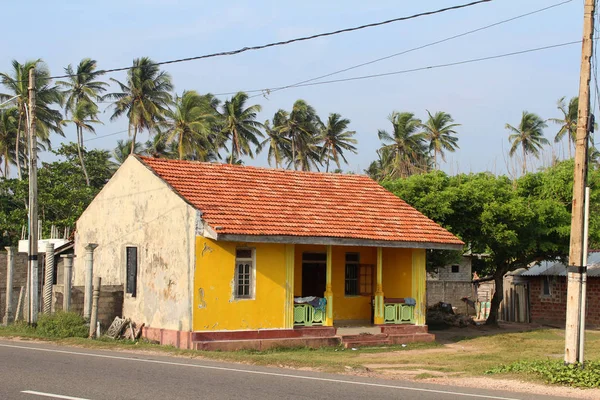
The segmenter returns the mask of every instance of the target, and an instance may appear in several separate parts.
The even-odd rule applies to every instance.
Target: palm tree
[[[385,162],[386,175],[390,177],[399,177],[404,178],[413,174],[419,170],[427,170],[427,157],[426,153],[427,149],[424,143],[425,138],[423,133],[417,133],[422,124],[420,120],[414,117],[414,114],[409,112],[393,112],[388,118],[393,126],[393,134],[390,134],[384,130],[378,130],[378,137],[384,144],[381,149],[381,154],[385,154]]]
[[[231,151],[229,158],[232,165],[235,158],[239,159],[241,155],[248,155],[253,159],[253,153],[250,144],[261,146],[258,137],[264,137],[260,130],[264,125],[256,121],[257,113],[261,111],[261,106],[257,104],[246,107],[246,102],[249,96],[243,92],[239,92],[230,99],[224,102],[221,113],[222,123],[222,129],[221,133],[225,136],[227,140],[231,140]]]
[[[132,153],[138,154],[144,152],[144,148],[142,144],[138,142],[134,144],[131,138],[126,140],[118,140],[117,145],[113,150],[113,157],[117,165],[121,165],[128,157],[131,153],[132,144],[134,147],[134,152]]]
[[[346,130],[350,123],[350,119],[342,119],[340,114],[334,113],[330,113],[327,123],[323,128],[321,135],[323,146],[322,156],[327,158],[326,163],[326,172],[330,171],[329,170],[330,161],[333,159],[339,170],[340,166],[339,156],[346,164],[348,163],[343,153],[344,150],[350,151],[356,154],[358,149],[352,145],[357,143],[357,140],[353,138],[356,132]]]
[[[9,164],[17,165],[16,164],[15,144],[17,136],[17,131],[18,109],[14,107],[6,110],[0,110],[0,166],[3,162],[4,167],[0,169],[2,172],[4,177],[7,178],[9,173]]]
[[[142,58],[134,59],[132,68],[128,70],[126,84],[112,78],[110,79],[120,87],[120,92],[108,94],[105,98],[114,100],[114,111],[110,119],[113,120],[123,115],[127,116],[129,120],[129,133],[133,129],[130,153],[134,153],[136,149],[136,140],[138,132],[145,130],[150,131],[160,122],[164,121],[164,115],[172,101],[171,94],[173,87],[170,75],[164,71],[160,71],[159,66],[146,56]]]
[[[166,143],[168,144],[176,142],[179,159],[181,160],[194,153],[196,159],[200,158],[204,161],[208,159],[210,154],[216,152],[213,142],[210,137],[213,125],[217,119],[217,114],[211,104],[212,95],[202,96],[194,91],[184,91],[181,97],[176,96],[174,103],[174,108],[167,110],[165,114],[166,118],[165,122],[160,125],[166,129],[165,133]]]
[[[561,126],[555,137],[553,142],[557,143],[561,141],[566,134],[568,138],[569,159],[572,157],[571,147],[575,142],[577,128],[578,112],[578,97],[571,98],[567,106],[565,103],[565,97],[561,97],[557,103],[557,107],[563,115],[562,119],[556,118],[551,118],[548,120]]]
[[[89,124],[101,122],[97,119],[98,109],[96,102],[100,97],[100,94],[105,91],[108,84],[96,79],[105,73],[102,71],[96,71],[97,61],[89,58],[85,58],[80,61],[75,71],[70,64],[65,68],[65,72],[68,76],[67,81],[58,81],[57,84],[64,88],[65,102],[65,116],[71,114],[72,118],[69,122],[73,122],[76,126],[78,155],[86,181],[87,186],[90,186],[90,180],[86,169],[82,152],[83,144],[83,131],[87,130],[95,134],[94,128]]]
[[[429,151],[434,153],[434,169],[438,170],[438,154],[441,155],[442,160],[445,161],[445,157],[444,150],[451,152],[454,152],[458,147],[458,138],[454,136],[457,132],[453,129],[461,125],[453,123],[454,121],[450,114],[443,112],[437,112],[433,115],[427,110],[428,116],[428,120],[421,126],[424,131],[424,137],[429,143]]]
[[[533,154],[536,158],[539,157],[539,151],[544,144],[550,144],[543,134],[543,129],[547,127],[546,122],[536,114],[523,111],[521,120],[517,128],[509,124],[504,127],[513,133],[508,137],[512,145],[508,155],[513,156],[519,147],[521,147],[523,160],[523,175],[525,175],[527,170],[527,164],[526,160],[527,154]]]
[[[29,70],[35,67],[36,109],[36,128],[38,140],[48,146],[50,145],[49,136],[51,132],[63,135],[62,127],[63,119],[60,111],[50,108],[54,104],[62,104],[63,96],[58,87],[50,85],[50,72],[41,59],[30,61],[20,64],[17,60],[12,61],[12,73],[0,73],[0,82],[10,93],[0,94],[0,101],[16,96],[15,103],[18,111],[17,130],[17,136],[15,142],[15,154],[22,154],[20,148],[24,140],[23,135],[27,128],[27,106],[29,99],[28,88]],[[18,178],[22,180],[22,171],[20,158],[16,157]]]
[[[268,146],[267,160],[270,166],[272,158],[275,162],[275,167],[278,168],[283,164],[283,158],[291,158],[289,154],[291,141],[278,130],[274,128],[279,122],[282,116],[279,111],[273,118],[273,128],[271,125],[270,121],[266,120],[264,124],[266,135],[265,141],[261,142],[256,152],[259,153]]]

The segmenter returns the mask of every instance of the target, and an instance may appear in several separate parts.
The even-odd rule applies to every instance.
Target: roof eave
[[[252,243],[266,243],[299,244],[330,245],[353,246],[387,247],[394,248],[412,248],[463,251],[463,244],[426,242],[396,241],[377,240],[350,238],[326,237],[302,236],[266,235],[221,234],[219,233],[213,239],[220,241],[245,242]]]

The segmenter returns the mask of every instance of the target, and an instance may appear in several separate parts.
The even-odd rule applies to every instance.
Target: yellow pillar
[[[416,300],[415,313],[415,325],[425,325],[426,321],[426,263],[426,254],[425,249],[412,249],[412,297]]]
[[[332,246],[328,244],[326,252],[326,290],[324,294],[326,301],[326,313],[325,326],[333,326],[333,302],[332,279]]]
[[[286,278],[286,287],[285,285],[286,293],[284,319],[284,324],[285,328],[292,329],[294,326],[294,270],[295,248],[295,244],[285,244],[285,256]]]
[[[383,249],[379,246],[377,249],[377,260],[376,283],[375,301],[374,310],[374,324],[378,325],[380,324],[384,324],[385,320],[384,317],[384,296],[382,282],[383,255]]]

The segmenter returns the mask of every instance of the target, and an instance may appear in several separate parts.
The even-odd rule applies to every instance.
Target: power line
[[[577,44],[581,44],[581,39],[576,41],[568,42],[546,46],[495,55],[485,57],[470,59],[449,63],[439,64],[428,66],[402,70],[385,73],[375,74],[339,79],[325,81],[305,83],[296,85],[295,87],[299,87],[312,86],[342,82],[360,80],[408,73],[431,69],[441,68],[490,60],[534,52]],[[245,91],[246,93],[257,92],[262,92],[266,89],[256,89]],[[285,88],[283,87],[277,87],[269,90],[275,90]]]
[[[93,137],[89,139],[85,139],[84,142],[87,142],[100,139],[103,138],[127,132],[129,132],[129,130],[121,130],[123,131],[114,132],[109,134],[98,136]]]
[[[442,39],[393,54],[355,65],[323,75],[291,84],[279,87],[275,89],[264,89],[259,91],[272,93],[278,91],[295,87],[302,84],[318,80],[372,64],[395,57],[406,54],[429,47],[456,39],[500,25],[548,10],[571,2],[574,0],[567,0],[539,9],[491,24]],[[226,93],[219,93],[214,95],[220,96],[223,95],[232,95],[238,92],[228,92]],[[260,96],[263,94],[260,94],[249,97],[251,98]]]
[[[363,25],[322,33],[287,40],[248,47],[244,47],[236,50],[220,52],[197,56],[159,62],[151,64],[157,66],[191,61],[195,60],[234,55],[249,51],[259,50],[272,47],[286,45],[297,42],[310,40],[364,29],[388,24],[437,14],[445,12],[469,7],[484,3],[494,1],[492,0],[479,0],[463,4],[442,8],[437,10],[424,12],[411,15]],[[131,66],[115,68],[97,71],[104,74],[129,70],[135,68]],[[46,79],[59,79],[77,76],[77,74],[64,74],[66,75],[53,76]]]

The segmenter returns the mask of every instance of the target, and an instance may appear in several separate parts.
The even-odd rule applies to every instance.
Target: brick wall
[[[15,267],[13,277],[13,299],[12,303],[13,307],[13,317],[16,311],[16,310],[21,287],[26,287],[28,265],[26,253],[15,253]],[[6,310],[6,290],[7,268],[7,251],[0,251],[0,323],[2,320]],[[42,284],[43,276],[43,256],[38,267],[39,277],[38,285],[40,293],[40,305],[41,303]]]
[[[441,301],[452,304],[452,306],[457,308],[459,313],[465,313],[467,309],[464,302],[460,301],[462,297],[468,297],[472,298],[473,294],[473,290],[471,282],[455,281],[427,281],[426,291],[427,295],[427,305],[430,306]],[[469,309],[469,313],[474,313],[474,310]]]
[[[428,279],[434,280],[445,281],[466,281],[470,282],[472,280],[472,276],[471,257],[462,257],[459,263],[453,265],[458,266],[458,272],[452,272],[452,265],[437,268],[437,272],[433,272],[428,274]]]
[[[566,277],[550,277],[550,296],[542,295],[543,277],[531,277],[529,281],[530,289],[531,316],[532,322],[541,323],[547,323],[560,326],[564,326],[566,319],[566,308],[567,288]],[[588,277],[587,284],[587,292],[586,323],[591,326],[600,326],[600,278],[594,277]]]
[[[123,306],[123,294],[124,290],[122,285],[103,285],[101,289],[100,296],[98,302],[98,319],[101,324],[101,330],[104,332],[110,325],[116,316],[122,316]],[[83,314],[84,302],[84,295],[85,289],[81,286],[72,287],[71,300],[71,306],[70,311]],[[63,285],[54,285],[53,290],[52,311],[62,311],[64,287]]]

